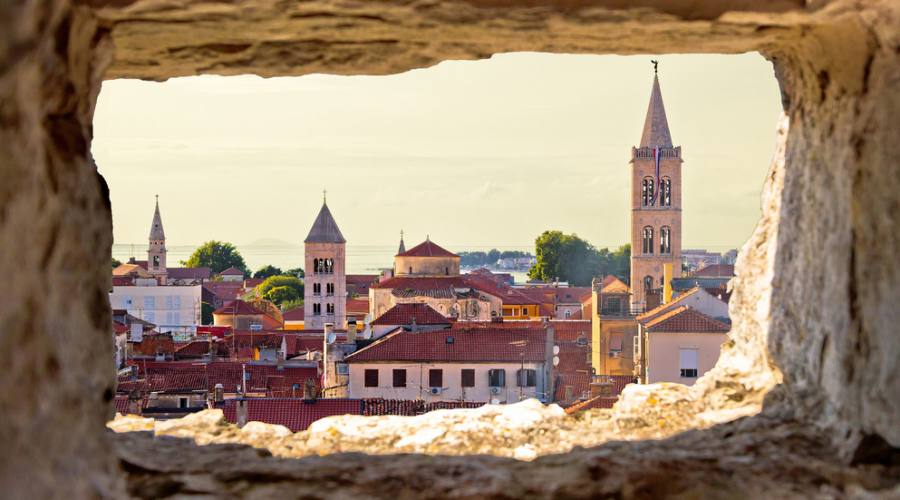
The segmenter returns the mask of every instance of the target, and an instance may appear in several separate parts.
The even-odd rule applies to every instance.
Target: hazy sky
[[[640,138],[652,81],[651,57],[585,56],[517,53],[474,62],[446,62],[432,68],[390,76],[352,77],[313,75],[298,78],[220,77],[209,76],[174,79],[164,83],[119,80],[104,82],[95,116],[93,154],[111,189],[115,242],[146,245],[155,194],[159,194],[167,240],[171,245],[196,244],[212,238],[246,244],[266,238],[301,243],[317,213],[326,187],[329,205],[350,245],[395,244],[402,227],[410,244],[430,237],[449,247],[530,245],[545,228],[574,232],[601,247],[627,243],[629,218],[629,154]],[[780,101],[771,65],[756,53],[737,56],[662,56],[660,64],[660,81],[673,141],[683,146],[684,170],[683,246],[721,250],[742,245],[759,219],[760,191],[771,158]]]

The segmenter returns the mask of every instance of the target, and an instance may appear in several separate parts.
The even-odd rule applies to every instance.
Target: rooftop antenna
[[[658,73],[658,65],[659,61],[657,60],[651,60],[652,65],[653,63],[654,71],[654,75],[657,75]]]
[[[326,201],[327,190],[323,188],[323,204],[326,204],[327,199]]]

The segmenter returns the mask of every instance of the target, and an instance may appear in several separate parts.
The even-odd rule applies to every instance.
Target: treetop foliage
[[[240,270],[246,275],[250,274],[243,258],[233,244],[226,242],[212,240],[206,242],[195,250],[187,260],[181,262],[184,266],[193,268],[202,267],[209,267],[213,273],[219,273],[231,267],[234,267]]]

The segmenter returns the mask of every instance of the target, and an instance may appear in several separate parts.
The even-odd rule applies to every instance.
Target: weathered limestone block
[[[132,77],[158,80],[197,73],[283,75],[312,73],[383,74],[430,65],[442,60],[482,58],[498,52],[525,50],[580,53],[759,52],[773,61],[790,127],[775,159],[763,201],[764,219],[740,258],[732,315],[736,330],[719,366],[687,393],[674,398],[673,416],[685,408],[710,422],[755,406],[771,384],[761,416],[673,438],[678,446],[707,451],[694,476],[671,465],[678,454],[666,444],[633,442],[533,460],[534,470],[514,461],[464,458],[451,463],[474,481],[436,477],[442,462],[434,458],[434,476],[407,473],[423,458],[371,460],[359,479],[327,459],[315,461],[303,489],[281,490],[303,475],[282,462],[254,463],[210,476],[216,462],[192,456],[194,474],[128,483],[134,494],[204,491],[258,494],[305,491],[322,496],[320,484],[338,484],[342,494],[431,492],[435,495],[640,495],[800,496],[815,491],[836,497],[874,489],[891,494],[861,468],[848,471],[822,458],[825,453],[859,461],[887,460],[900,444],[900,363],[900,307],[900,236],[896,230],[900,201],[900,151],[895,145],[900,119],[900,4],[894,0],[772,1],[540,0],[534,2],[395,0],[376,2],[250,0],[241,2],[195,2],[163,0],[35,0],[0,4],[0,270],[11,292],[0,304],[0,361],[4,391],[0,396],[0,437],[7,449],[0,457],[0,485],[8,497],[120,495],[123,488],[103,425],[112,414],[112,352],[108,304],[111,228],[107,190],[90,159],[91,117],[101,78]],[[179,447],[171,440],[150,441],[162,456]],[[284,484],[253,484],[284,473]],[[803,432],[815,426],[827,430],[813,439]],[[519,457],[540,456],[540,449],[523,448]],[[487,472],[471,472],[475,463],[493,467]],[[161,469],[146,457],[149,472]],[[598,421],[616,418],[599,411]],[[756,454],[740,455],[741,446]]]

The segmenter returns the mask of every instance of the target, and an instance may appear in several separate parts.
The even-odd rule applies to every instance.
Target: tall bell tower
[[[648,109],[639,146],[632,148],[631,245],[631,272],[632,306],[637,307],[651,307],[659,302],[663,286],[664,264],[672,264],[673,277],[681,276],[682,206],[681,174],[682,162],[680,146],[674,146],[669,129],[654,60],[654,77]]]
[[[347,324],[346,311],[346,294],[345,251],[346,242],[329,209],[323,195],[323,204],[317,217],[304,242],[305,252],[304,307],[304,330],[322,330],[325,323],[332,323],[336,329],[345,329]]]
[[[158,195],[156,197],[156,204],[149,237],[147,271],[159,280],[161,285],[165,285],[167,276],[166,261],[167,250],[165,244],[165,236],[159,208]]]

